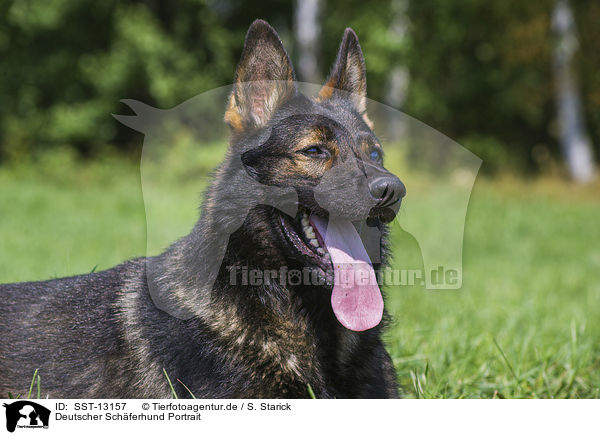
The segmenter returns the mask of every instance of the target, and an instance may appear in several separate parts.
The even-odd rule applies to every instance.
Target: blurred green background
[[[264,18],[276,27],[296,64],[300,57],[297,14],[300,2],[269,0],[246,2],[227,0],[184,0],[173,3],[159,1],[25,0],[6,0],[0,3],[0,156],[1,160],[25,159],[54,147],[71,147],[83,156],[97,156],[109,148],[125,152],[134,150],[140,145],[140,137],[114,121],[108,114],[123,111],[118,100],[130,97],[166,109],[209,89],[230,84],[246,30],[255,18]],[[390,1],[321,0],[317,20],[320,31],[311,48],[316,54],[316,73],[299,77],[302,81],[326,76],[345,27],[352,26],[358,33],[367,62],[369,94],[372,99],[396,106],[469,148],[485,160],[484,171],[505,168],[528,171],[546,168],[560,158],[551,66],[555,41],[551,25],[555,1],[548,0],[534,2],[469,0]],[[576,0],[571,3],[579,46],[574,63],[590,137],[598,150],[600,139],[600,3],[589,0]],[[404,81],[409,80],[406,89],[397,89]],[[395,72],[397,86],[391,82]]]
[[[369,98],[391,105],[437,129],[483,158],[483,167],[471,197],[465,228],[463,286],[459,291],[425,291],[417,286],[388,289],[388,307],[394,319],[386,338],[405,397],[596,397],[600,396],[600,185],[597,180],[584,184],[571,181],[561,144],[554,57],[559,42],[551,24],[557,3],[547,0],[537,2],[468,0],[390,1],[320,0],[317,17],[318,37],[304,47],[299,41],[301,2],[268,1],[250,2],[187,0],[169,3],[160,1],[6,0],[0,6],[0,282],[44,279],[108,268],[126,259],[146,253],[146,225],[139,170],[142,135],[118,123],[110,114],[129,112],[118,100],[129,97],[160,108],[170,108],[205,91],[231,83],[246,31],[253,19],[264,18],[277,29],[298,68],[309,51],[317,61],[315,70],[299,71],[301,80],[325,79],[345,27],[352,26],[359,36],[367,64]],[[580,0],[571,2],[578,46],[570,66],[580,104],[580,126],[597,156],[600,149],[600,3]],[[185,164],[196,168],[199,179],[187,176],[155,188],[172,225],[164,225],[159,236],[165,246],[188,231],[195,216],[179,207],[182,200],[203,191],[210,171],[222,158],[226,145],[218,143],[196,149],[189,139],[175,145]],[[401,219],[392,231],[396,267],[421,268],[418,245],[401,227]],[[424,183],[408,186],[409,196],[440,195]]]

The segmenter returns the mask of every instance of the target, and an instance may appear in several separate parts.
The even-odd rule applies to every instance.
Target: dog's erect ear
[[[319,98],[323,101],[332,97],[336,89],[349,93],[349,96],[360,114],[365,114],[366,110],[366,71],[365,64],[361,48],[356,34],[351,28],[347,28],[344,33],[337,55],[335,63],[325,84],[319,93]]]
[[[280,39],[274,29],[266,22],[262,20],[257,20],[252,23],[247,33],[241,58],[236,70],[233,90],[231,94],[225,116],[225,120],[235,132],[264,127],[271,118],[276,109],[284,102],[296,93],[295,78],[293,67]]]

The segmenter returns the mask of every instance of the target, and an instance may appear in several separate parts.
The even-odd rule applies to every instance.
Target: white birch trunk
[[[295,21],[295,30],[299,53],[299,58],[297,63],[300,80],[311,83],[319,83],[320,79],[318,64],[320,28],[319,18],[320,6],[320,0],[296,0]]]
[[[571,177],[577,182],[584,183],[592,181],[595,177],[594,159],[591,143],[585,131],[585,125],[582,112],[579,92],[573,70],[573,58],[578,46],[574,19],[571,8],[567,0],[558,0],[555,7],[552,20],[552,26],[556,36],[556,44],[554,54],[553,68],[555,80],[555,92],[560,133],[560,140],[563,154]]]

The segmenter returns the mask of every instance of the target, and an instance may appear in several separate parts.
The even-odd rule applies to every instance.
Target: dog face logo
[[[40,427],[47,428],[49,424],[50,410],[34,402],[22,400],[7,404],[2,404],[6,409],[6,427],[9,432],[14,432],[16,428],[36,428]]]

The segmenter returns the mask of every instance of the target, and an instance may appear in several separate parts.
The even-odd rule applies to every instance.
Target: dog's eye
[[[303,154],[310,157],[317,157],[322,158],[329,157],[329,151],[321,146],[314,145],[309,147],[307,147],[299,152]]]
[[[374,161],[380,161],[382,158],[382,154],[380,150],[375,148],[374,148],[370,151],[369,155],[370,159]]]

